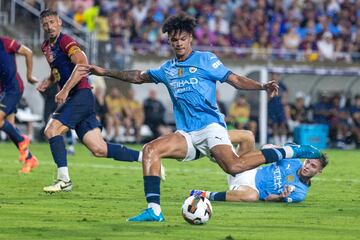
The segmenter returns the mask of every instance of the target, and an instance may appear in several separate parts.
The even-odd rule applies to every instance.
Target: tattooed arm
[[[77,70],[80,75],[85,75],[89,73],[100,76],[105,76],[110,77],[121,80],[122,81],[136,84],[149,83],[153,82],[151,78],[145,71],[133,70],[117,71],[115,70],[105,69],[95,65],[77,65]]]
[[[119,71],[109,70],[105,70],[104,72],[104,76],[106,76],[121,80],[122,81],[128,82],[136,84],[148,83],[152,82],[152,81],[150,77],[145,71],[133,70]]]

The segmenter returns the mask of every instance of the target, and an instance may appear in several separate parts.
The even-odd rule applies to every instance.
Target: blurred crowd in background
[[[234,0],[181,0],[177,1],[165,0],[52,0],[47,2],[48,7],[55,9],[61,14],[66,15],[85,28],[90,32],[96,32],[101,54],[111,49],[121,54],[127,51],[135,51],[141,54],[147,54],[151,52],[161,55],[168,55],[167,37],[161,33],[161,26],[165,18],[179,11],[183,11],[197,18],[198,25],[195,31],[194,45],[199,49],[210,49],[221,56],[248,57],[255,59],[291,59],[303,61],[316,61],[321,60],[355,62],[360,62],[360,0]],[[33,0],[26,1],[36,4]]]

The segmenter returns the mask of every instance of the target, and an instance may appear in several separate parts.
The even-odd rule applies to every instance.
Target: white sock
[[[287,136],[285,135],[281,135],[280,140],[282,145],[286,143],[287,141]]]
[[[285,158],[292,158],[294,156],[294,152],[292,148],[289,146],[284,146],[283,148],[286,154]]]
[[[70,181],[69,173],[68,171],[68,167],[60,167],[59,169],[58,167],[57,178],[58,179],[62,180],[66,182]]]
[[[148,208],[152,208],[155,214],[155,215],[159,216],[161,212],[161,208],[159,204],[155,203],[148,203]]]
[[[206,198],[209,199],[210,199],[211,193],[210,191],[205,191],[206,195]]]
[[[142,160],[143,154],[141,150],[139,153],[138,162],[142,162]]]

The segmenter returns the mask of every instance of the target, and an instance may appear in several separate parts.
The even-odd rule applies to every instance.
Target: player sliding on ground
[[[25,46],[20,44],[13,39],[0,36],[0,130],[5,132],[18,149],[20,154],[19,161],[24,164],[20,172],[25,173],[29,173],[34,168],[38,166],[38,161],[35,156],[33,156],[29,150],[30,140],[26,135],[20,133],[20,132],[14,125],[16,108],[17,104],[20,100],[24,90],[24,86],[22,80],[17,72],[17,68],[15,58],[16,53],[25,57],[27,70],[27,79],[29,83],[33,84],[37,83],[37,79],[32,74],[33,58],[32,60],[33,55],[31,50]]]
[[[289,202],[300,202],[305,200],[308,191],[311,184],[311,178],[321,173],[328,163],[327,157],[322,153],[319,158],[307,159],[303,162],[298,158],[286,159],[267,165],[248,170],[234,176],[228,175],[228,180],[229,190],[222,192],[214,192],[199,190],[192,190],[190,195],[200,195],[214,201],[250,202],[261,200],[264,201]],[[238,130],[241,132],[229,132],[230,138],[233,144],[240,143],[236,151],[240,157],[244,154],[247,154],[255,149],[255,142],[251,132]],[[264,148],[276,147],[272,145],[266,145]]]
[[[173,103],[177,132],[159,138],[145,145],[143,149],[143,175],[145,196],[148,204],[147,209],[136,216],[128,219],[128,221],[140,222],[145,221],[164,221],[164,217],[161,211],[160,202],[160,158],[171,158],[189,160],[194,159],[197,148],[203,155],[212,156],[221,168],[227,173],[234,175],[257,166],[261,161],[272,162],[283,158],[320,156],[320,152],[310,147],[285,147],[256,153],[260,157],[255,161],[245,155],[239,157],[234,152],[227,132],[224,117],[220,112],[216,103],[216,82],[227,83],[238,89],[255,90],[265,90],[272,96],[277,94],[278,85],[273,82],[262,84],[246,77],[237,75],[224,66],[215,54],[209,52],[193,51],[191,46],[196,20],[183,12],[168,18],[163,25],[162,31],[168,35],[169,42],[175,54],[175,58],[167,61],[159,68],[146,71],[135,70],[123,71],[106,70],[97,66],[78,65],[75,72],[81,76],[91,73],[115,78],[123,81],[137,84],[148,83],[163,83],[167,88]]]

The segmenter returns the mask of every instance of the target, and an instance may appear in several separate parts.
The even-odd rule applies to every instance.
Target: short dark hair
[[[40,19],[42,19],[49,16],[58,16],[58,14],[56,10],[47,9],[43,10],[40,14]]]
[[[322,168],[324,168],[328,165],[329,161],[327,155],[325,153],[321,153],[319,160],[321,164]]]
[[[175,31],[176,32],[180,31],[180,32],[184,31],[193,34],[196,24],[196,19],[193,17],[189,15],[184,12],[179,12],[178,14],[168,17],[165,21],[162,28],[162,32],[165,33],[171,33]]]

